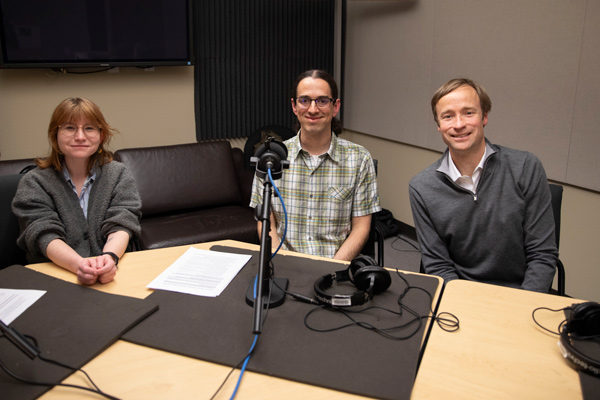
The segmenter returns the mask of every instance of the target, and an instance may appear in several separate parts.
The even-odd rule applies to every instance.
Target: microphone
[[[35,359],[40,353],[38,349],[28,342],[26,338],[20,333],[16,330],[10,327],[5,324],[0,319],[0,329],[7,338],[18,348],[31,359]]]
[[[273,137],[269,136],[265,142],[257,149],[255,155],[250,159],[250,163],[252,166],[256,165],[256,176],[263,179],[267,176],[268,171],[270,168],[273,180],[280,179],[282,175],[283,169],[289,169],[289,161],[287,161],[287,157],[288,153],[287,148],[282,142],[276,141]]]

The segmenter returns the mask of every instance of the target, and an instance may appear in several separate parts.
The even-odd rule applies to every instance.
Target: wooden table
[[[532,311],[538,307],[560,309],[584,301],[570,298],[519,290],[461,280],[456,280],[446,284],[438,311],[454,313],[460,319],[460,330],[452,333],[443,331],[436,325],[432,328],[411,396],[416,399],[582,399],[582,394],[578,374],[563,357],[557,345],[559,338],[539,328],[532,319]],[[563,312],[538,311],[536,315],[537,322],[556,332],[559,324],[564,318]]]
[[[119,340],[83,367],[102,390],[114,396],[127,400],[142,399],[208,399],[219,387],[231,368],[134,344]],[[115,281],[104,285],[96,284],[92,288],[105,292],[141,298],[147,297],[152,291],[145,286],[179,257],[191,246],[181,246],[170,248],[129,253],[124,255],[119,264],[119,270]],[[238,399],[357,399],[363,397],[314,386],[272,377],[246,371],[237,395]],[[58,399],[65,400],[87,398],[99,398],[101,396],[69,388],[55,387],[40,398],[45,400]],[[52,263],[28,265],[32,269],[77,284],[76,276]],[[221,241],[194,245],[195,248],[208,249],[214,245],[219,245],[259,250],[259,246],[233,241]],[[239,373],[238,369],[232,375],[215,399],[228,399],[233,392]],[[76,373],[63,382],[89,386],[80,373]],[[301,256],[297,253],[282,251],[282,254]],[[434,295],[434,304],[438,304],[439,292]],[[300,255],[315,259],[325,258]]]

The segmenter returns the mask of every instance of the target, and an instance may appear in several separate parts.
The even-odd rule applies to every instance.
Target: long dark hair
[[[339,99],[339,93],[337,85],[333,77],[324,70],[313,69],[304,72],[299,75],[294,82],[291,91],[291,98],[295,100],[297,96],[297,88],[301,81],[306,78],[321,79],[327,82],[330,88],[332,97],[335,100]],[[336,135],[340,135],[343,131],[343,127],[341,121],[334,117],[331,122],[331,129]],[[300,125],[297,119],[294,127],[296,132],[300,129]]]

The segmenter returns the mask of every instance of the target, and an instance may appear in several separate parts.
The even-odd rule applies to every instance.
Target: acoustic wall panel
[[[333,74],[334,46],[334,1],[276,0],[204,0],[195,2],[195,90],[196,132],[197,140],[203,140],[246,137],[264,125],[281,125],[292,128],[295,118],[290,105],[290,88],[297,75],[308,69],[323,69]]]
[[[599,37],[600,13],[596,2],[583,0],[554,1],[542,0],[408,0],[392,2],[348,2],[347,29],[344,125],[348,129],[442,152],[445,148],[433,120],[430,105],[431,96],[438,87],[453,77],[462,76],[476,80],[488,90],[493,105],[485,135],[495,143],[533,152],[541,159],[551,179],[600,191],[600,174],[594,173],[600,162],[600,140],[594,130],[600,121],[600,74]]]
[[[344,96],[341,100],[344,104],[343,124],[346,128],[397,141],[428,148],[434,143],[429,143],[427,132],[433,128],[428,105],[430,97],[429,88],[431,83],[434,10],[434,3],[419,1],[379,2],[353,2],[348,2],[346,47],[345,60]]]
[[[578,82],[572,133],[566,182],[600,191],[600,57],[600,2],[594,1],[587,1],[586,16],[583,33],[582,56],[580,62],[579,78]]]

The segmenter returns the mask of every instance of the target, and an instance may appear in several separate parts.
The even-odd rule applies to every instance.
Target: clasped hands
[[[77,265],[77,270],[76,274],[79,281],[85,285],[92,285],[98,282],[104,284],[112,281],[116,277],[117,268],[113,259],[110,255],[106,254],[95,257],[89,258],[81,258]]]

